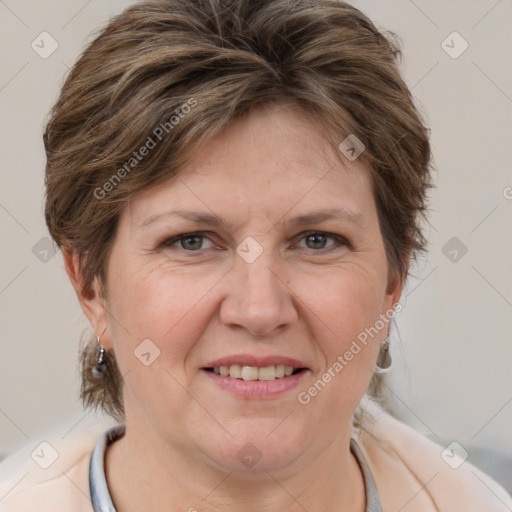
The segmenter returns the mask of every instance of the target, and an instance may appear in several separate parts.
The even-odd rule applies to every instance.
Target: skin
[[[97,281],[91,297],[78,296],[94,330],[106,349],[114,348],[125,386],[126,435],[108,450],[105,463],[109,487],[118,512],[150,510],[190,510],[298,511],[365,510],[364,486],[360,470],[349,450],[352,415],[371,379],[380,344],[389,330],[387,325],[305,406],[296,396],[317,381],[350,346],[354,339],[398,303],[402,282],[388,286],[388,268],[368,171],[358,160],[351,162],[333,154],[324,141],[319,127],[299,111],[283,106],[266,106],[241,119],[203,146],[173,180],[144,191],[123,209],[107,268],[106,299],[100,295]],[[239,353],[289,356],[303,361],[309,369],[298,387],[271,398],[241,398],[216,386],[200,368],[220,357]],[[147,217],[172,209],[213,213],[231,225],[214,227],[166,215],[141,228]],[[343,208],[359,215],[358,222],[340,217],[297,227],[288,222],[294,217],[328,208]],[[264,252],[250,264],[235,252],[238,245],[249,235],[258,242]],[[138,345],[149,338],[161,354],[147,367],[133,355]],[[244,466],[236,455],[250,441],[263,455],[251,469]],[[65,264],[74,287],[79,291],[80,273],[75,254],[65,253]],[[183,240],[159,247],[162,239],[202,230],[205,238]],[[311,240],[308,231],[337,234],[349,243],[327,236]]]

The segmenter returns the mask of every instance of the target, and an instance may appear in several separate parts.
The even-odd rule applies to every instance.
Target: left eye
[[[333,240],[340,243],[339,237],[335,237],[322,232],[314,232],[303,235],[302,240],[305,240],[307,248],[312,249],[327,249],[326,244],[328,239]]]

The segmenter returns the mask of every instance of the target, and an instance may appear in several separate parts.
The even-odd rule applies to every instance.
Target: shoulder
[[[358,432],[357,437],[363,448],[385,510],[419,511],[442,510],[453,510],[501,512],[510,511],[512,507],[512,498],[496,481],[457,453],[461,450],[455,445],[441,446],[392,416],[376,405],[370,405],[369,410],[369,423],[367,431]]]
[[[56,430],[28,443],[0,462],[0,512],[62,512],[72,510],[78,512],[92,512],[88,477],[90,457],[95,443],[100,435],[116,423],[102,422],[74,434],[66,435]]]

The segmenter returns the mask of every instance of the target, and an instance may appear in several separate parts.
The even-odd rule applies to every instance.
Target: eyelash
[[[187,238],[194,237],[199,237],[208,238],[205,232],[191,232],[164,239],[158,246],[159,249],[171,248],[175,243]],[[351,244],[343,236],[321,231],[309,231],[300,234],[302,240],[311,235],[321,235],[331,239],[338,243],[338,247],[345,246],[351,248]],[[326,252],[337,248],[335,247],[336,246],[318,249],[309,249],[315,252]],[[189,253],[201,252],[204,249],[191,250],[185,249],[182,247],[178,248]]]

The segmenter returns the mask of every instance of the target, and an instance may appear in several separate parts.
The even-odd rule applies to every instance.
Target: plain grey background
[[[387,1],[352,1],[380,26],[393,31],[402,39],[404,55],[402,71],[430,128],[436,167],[428,235],[431,251],[413,270],[401,299],[404,309],[397,317],[392,342],[394,367],[386,389],[389,406],[398,417],[441,445],[440,450],[454,441],[470,455],[468,459],[490,474],[511,492],[512,483],[512,284],[511,59],[511,25],[512,1],[397,0]],[[45,160],[41,132],[46,114],[56,99],[64,77],[91,36],[109,17],[133,2],[122,1],[0,0],[1,55],[0,106],[2,111],[0,214],[2,253],[0,269],[0,335],[2,353],[0,371],[0,456],[4,456],[22,446],[35,446],[51,431],[62,437],[104,419],[85,413],[78,399],[77,351],[80,335],[89,328],[64,270],[60,251],[54,254],[43,219],[44,171]]]

